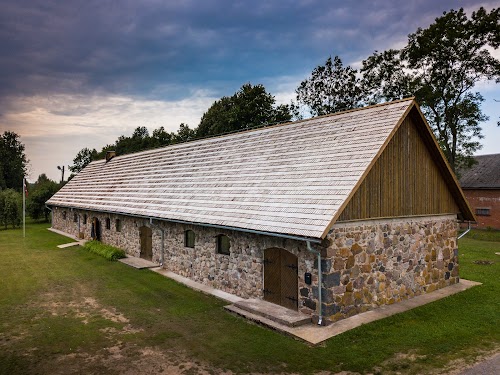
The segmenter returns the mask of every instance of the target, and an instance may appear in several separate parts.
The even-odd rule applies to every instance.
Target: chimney
[[[116,156],[116,151],[107,151],[106,154],[106,163],[112,159],[112,158]]]

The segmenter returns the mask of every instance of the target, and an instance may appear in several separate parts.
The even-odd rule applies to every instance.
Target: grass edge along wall
[[[331,322],[369,310],[381,305],[394,303],[459,282],[458,249],[456,239],[457,228],[455,215],[437,215],[425,217],[381,219],[336,223],[321,245],[315,246],[322,251],[323,286],[322,290],[323,314],[325,319]],[[182,276],[244,298],[266,298],[265,290],[269,288],[264,277],[266,271],[265,252],[269,249],[282,249],[297,257],[296,281],[298,294],[284,297],[297,298],[297,310],[317,318],[318,289],[317,284],[317,258],[307,250],[305,242],[232,230],[224,230],[186,224],[163,222],[155,222],[155,227],[151,227],[152,239],[151,260],[159,263],[161,258],[161,233],[158,227],[164,230],[164,267]],[[119,215],[68,209],[57,207],[53,211],[53,227],[76,236],[83,232],[83,238],[90,239],[92,222],[88,219],[86,224],[74,222],[74,216],[97,218],[101,224],[101,241],[123,249],[131,256],[140,257],[145,253],[141,247],[140,228],[149,227],[148,220]],[[218,235],[228,236],[230,242],[229,255],[218,253],[217,240]],[[195,235],[194,247],[186,247],[185,236],[187,230],[193,231]],[[105,224],[108,218],[110,222],[121,221],[121,232],[111,225],[108,230]],[[306,283],[305,273],[311,273],[311,284]],[[286,289],[277,293],[287,293]]]

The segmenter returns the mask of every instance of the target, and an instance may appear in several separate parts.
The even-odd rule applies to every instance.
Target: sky
[[[62,177],[56,166],[70,165],[77,152],[84,147],[100,149],[123,135],[129,136],[137,126],[145,126],[151,131],[163,125],[169,131],[176,131],[182,122],[196,128],[203,113],[220,97],[233,95],[244,83],[263,84],[279,103],[288,103],[295,98],[294,91],[316,66],[324,63],[328,57],[338,55],[344,63],[356,67],[373,52],[405,46],[408,35],[419,27],[426,28],[444,11],[464,7],[468,14],[482,6],[489,10],[498,5],[497,1],[410,0],[406,1],[380,0],[337,1],[331,0],[228,1],[224,0],[134,0],[130,1],[86,0],[0,0],[0,133],[9,130],[19,134],[30,163],[29,181],[33,181],[43,172],[56,181]],[[500,127],[496,126],[500,110],[500,84],[480,83],[477,88],[485,98],[482,109],[491,119],[483,124],[483,148],[478,154],[500,153]],[[494,55],[500,58],[498,49]]]

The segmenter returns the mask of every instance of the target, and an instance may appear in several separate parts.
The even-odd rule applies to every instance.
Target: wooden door
[[[286,250],[277,248],[265,249],[264,256],[264,300],[295,310],[298,310],[298,260],[296,256]]]
[[[97,218],[93,218],[92,221],[91,234],[91,238],[94,240],[101,241],[101,226],[100,222]]]
[[[151,228],[144,226],[139,228],[140,232],[140,247],[141,245],[140,257],[147,260],[152,261],[152,232]]]
[[[288,308],[296,310],[298,309],[298,260],[296,256],[289,252],[281,248],[281,297],[282,295],[281,305]]]

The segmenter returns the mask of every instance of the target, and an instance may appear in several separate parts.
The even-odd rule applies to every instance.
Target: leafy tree
[[[136,139],[144,140],[149,138],[149,132],[147,128],[143,126],[141,127],[137,127],[134,131],[131,138]]]
[[[500,9],[494,9],[489,13],[482,7],[468,19],[463,9],[446,12],[425,30],[420,28],[414,33],[409,35],[408,45],[399,51],[388,51],[382,54],[376,53],[363,62],[362,73],[374,100],[390,100],[413,94],[421,105],[444,153],[454,170],[469,166],[473,163],[472,154],[482,147],[479,141],[482,137],[480,123],[488,119],[480,109],[483,98],[480,93],[472,91],[476,84],[483,80],[493,80],[500,81],[500,61],[492,56],[487,47],[498,48],[500,41]],[[398,91],[397,85],[402,85]]]
[[[38,219],[43,217],[45,221],[48,221],[49,216],[50,212],[45,206],[45,202],[49,199],[58,191],[61,186],[57,183],[49,179],[45,174],[41,174],[38,179],[35,183],[31,185],[27,203],[27,211],[30,216],[34,219]]]
[[[310,77],[303,81],[296,90],[296,97],[298,103],[307,107],[312,115],[318,116],[363,106],[364,93],[362,88],[360,79],[356,75],[358,71],[348,66],[344,67],[340,58],[336,55],[333,60],[330,56],[326,61],[325,65],[321,65],[315,68]]]
[[[88,148],[84,148],[82,149],[81,149],[73,160],[73,165],[69,167],[70,171],[74,173],[78,173],[89,164],[94,160],[97,158],[97,152],[95,149],[91,150]]]
[[[119,156],[120,155],[141,151],[150,148],[149,145],[150,141],[149,132],[146,127],[137,127],[134,131],[131,137],[120,136],[117,141],[115,145],[115,150]]]
[[[114,144],[105,145],[100,152],[86,148],[80,150],[73,160],[73,164],[69,169],[76,174],[92,161],[104,158],[107,151],[115,150],[118,155],[122,155],[191,140],[201,137],[220,134],[243,129],[248,129],[265,124],[290,121],[292,117],[291,110],[292,106],[284,105],[275,106],[275,98],[265,90],[264,86],[258,85],[244,84],[237,93],[230,97],[224,97],[214,103],[203,116],[199,126],[193,130],[187,124],[181,123],[177,132],[167,132],[163,126],[154,130],[151,136],[146,126],[137,127],[131,136],[120,135]],[[70,179],[75,175],[71,174]]]
[[[365,96],[364,100],[366,104],[370,105],[379,103],[384,100],[391,101],[408,97],[413,96],[416,90],[417,81],[405,62],[401,57],[401,52],[398,50],[391,49],[380,53],[376,50],[374,54],[363,61],[363,66],[360,72],[362,76],[361,86]]]
[[[20,225],[21,221],[22,213],[22,198],[21,194],[12,189],[8,189],[0,191],[0,225],[3,225],[6,230],[9,223],[14,228]]]
[[[289,121],[291,120],[290,109],[288,105],[281,105],[275,106],[275,98],[265,90],[264,86],[260,84],[253,86],[249,83],[243,85],[240,90],[230,97],[224,97],[219,100],[215,101],[212,105],[202,117],[199,125],[196,129],[196,138],[217,135],[245,129],[249,129],[266,124]]]
[[[193,139],[197,136],[195,130],[191,129],[187,124],[181,123],[177,132],[177,133],[172,136],[172,143],[179,143],[188,141]]]
[[[21,191],[23,178],[27,174],[28,161],[25,155],[25,146],[20,142],[19,137],[16,133],[9,131],[5,131],[0,137],[0,189],[10,188]]]
[[[160,128],[153,130],[152,137],[151,135],[152,141],[151,143],[153,147],[159,147],[166,146],[172,143],[173,137],[174,137],[173,133],[166,132],[163,126],[160,127]]]

